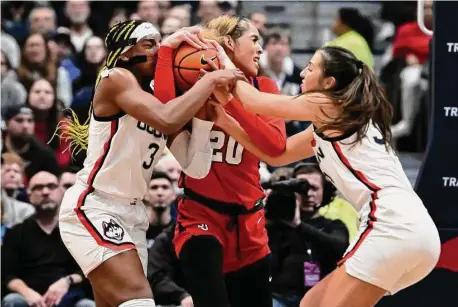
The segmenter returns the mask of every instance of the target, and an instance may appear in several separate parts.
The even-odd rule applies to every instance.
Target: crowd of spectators
[[[107,54],[103,38],[110,26],[127,19],[143,19],[156,25],[164,37],[185,26],[201,25],[222,14],[235,14],[241,11],[242,1],[201,0],[197,2],[158,0],[117,2],[99,1],[74,1],[2,1],[1,45],[1,146],[2,306],[94,306],[90,285],[64,246],[57,228],[56,216],[63,194],[76,180],[76,172],[81,169],[85,155],[84,151],[73,155],[68,142],[54,135],[66,127],[65,121],[69,108],[75,112],[81,122],[87,121],[94,83]],[[272,280],[275,307],[296,306],[303,294],[334,268],[349,242],[357,233],[358,215],[345,200],[339,197],[316,165],[308,163],[289,168],[273,169],[261,163],[261,181],[271,183],[292,178],[302,178],[308,183],[307,190],[295,193],[266,190],[267,200],[268,230],[273,263]],[[382,38],[388,42],[381,78],[392,100],[399,101],[397,123],[393,128],[395,139],[410,134],[421,105],[422,91],[427,91],[429,51],[429,39],[418,28],[415,22],[415,5],[386,3],[382,15],[392,33]],[[181,192],[177,185],[182,166],[167,152],[160,161],[150,183],[145,200],[150,226],[147,235],[149,252],[148,276],[157,304],[165,306],[193,306],[172,245],[176,214],[175,203]],[[301,69],[292,58],[292,35],[284,28],[271,23],[264,11],[254,11],[248,16],[262,35],[264,51],[260,60],[262,74],[274,79],[282,94],[296,95],[300,92]],[[336,38],[328,43],[349,49],[370,67],[374,67],[374,41],[381,38],[369,20],[353,8],[340,8],[332,28]],[[309,123],[290,121],[286,123],[288,136],[304,130]],[[431,24],[431,7],[428,3],[425,12],[427,25]]]

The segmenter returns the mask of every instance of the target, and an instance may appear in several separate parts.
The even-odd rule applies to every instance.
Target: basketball
[[[209,71],[213,70],[207,62],[208,58],[212,59],[219,68],[220,65],[217,56],[217,51],[213,46],[209,45],[209,49],[205,50],[200,50],[193,47],[188,44],[184,43],[176,50],[174,58],[173,65],[175,84],[182,93],[188,90],[198,81],[200,73],[200,68]]]

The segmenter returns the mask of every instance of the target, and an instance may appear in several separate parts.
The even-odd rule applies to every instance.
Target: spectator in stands
[[[267,29],[266,28],[266,23],[267,19],[265,14],[262,12],[254,12],[249,15],[250,22],[251,21],[252,22],[255,27],[256,27],[263,38],[265,37]]]
[[[163,24],[162,23],[164,19],[167,15],[167,13],[171,6],[171,1],[169,0],[156,0],[157,3],[159,7],[160,15],[159,24]]]
[[[269,235],[269,243],[272,253],[272,273],[273,307],[298,306],[303,294],[315,285],[335,268],[339,259],[341,258],[349,243],[348,232],[344,224],[338,220],[331,220],[320,216],[318,210],[320,206],[316,193],[320,188],[314,185],[322,183],[310,182],[309,192],[305,194],[299,192],[295,194],[289,191],[275,190],[268,197],[266,208],[266,217],[269,222],[266,227]],[[330,201],[332,194],[328,194],[322,203]],[[296,218],[298,205],[300,219]]]
[[[167,174],[171,179],[175,188],[178,186],[178,182],[180,178],[182,169],[181,165],[178,162],[172,154],[167,154],[162,157],[158,163],[157,167]]]
[[[63,27],[59,27],[56,32],[53,36],[49,38],[48,45],[51,52],[53,60],[61,67],[65,68],[69,74],[72,82],[81,74],[80,69],[76,66],[75,61],[76,50],[71,42],[70,33],[70,29]]]
[[[199,25],[203,27],[207,23],[211,20],[223,14],[223,12],[218,5],[218,1],[216,0],[200,0],[197,12],[197,15],[200,19]]]
[[[194,306],[192,298],[186,290],[186,285],[185,280],[180,263],[176,256],[175,250],[172,242],[175,228],[175,223],[173,223],[160,234],[157,236],[153,246],[148,250],[148,258],[147,277],[150,283],[156,304],[168,306],[172,305],[175,306],[190,307]]]
[[[162,38],[163,39],[172,34],[178,30],[182,27],[180,19],[173,17],[166,17],[163,22],[160,30]]]
[[[65,13],[68,18],[70,22],[70,35],[71,41],[77,52],[81,52],[85,43],[87,39],[93,36],[93,32],[89,26],[88,21],[91,11],[89,2],[84,0],[68,0],[65,5]]]
[[[62,190],[64,192],[69,188],[75,184],[76,180],[76,174],[79,170],[74,167],[68,167],[67,169],[63,170],[60,176],[59,181],[59,186]]]
[[[14,153],[8,152],[2,154],[1,183],[1,187],[4,189],[8,196],[23,202],[29,202],[25,188],[24,180],[25,172],[24,166],[24,162],[21,157]]]
[[[185,4],[187,5],[180,5],[170,8],[166,16],[169,17],[173,17],[179,19],[182,27],[187,27],[191,25],[191,8],[189,4]]]
[[[2,108],[13,105],[21,105],[25,103],[27,95],[26,89],[24,87],[18,80],[17,73],[13,70],[8,53],[3,51],[3,46],[2,44],[1,59],[1,102]]]
[[[57,97],[63,102],[65,106],[70,106],[72,95],[71,82],[69,74],[63,67],[57,67],[57,63],[53,61],[47,41],[43,35],[37,33],[28,36],[25,41],[22,55],[21,64],[18,70],[19,81],[24,85],[26,89],[30,89],[33,82],[38,79],[43,78],[47,79],[57,90]]]
[[[56,13],[52,7],[42,6],[34,7],[29,14],[28,20],[29,24],[29,33],[39,33],[45,35],[51,34],[55,32],[57,27],[56,24]]]
[[[148,242],[148,248],[154,243],[154,238],[173,223],[170,210],[172,205],[176,199],[176,194],[173,185],[172,179],[164,172],[153,172],[149,186],[148,193],[145,197],[147,212],[150,224],[146,235]]]
[[[1,40],[0,46],[1,44],[1,51],[7,56],[9,63],[9,65],[11,69],[16,69],[19,67],[21,54],[19,46],[15,38],[7,33],[3,31],[3,25],[0,38]]]
[[[18,41],[22,42],[28,33],[27,20],[27,14],[30,9],[34,4],[33,2],[23,1],[1,1],[2,9],[2,16],[1,20],[2,26],[2,30],[4,30]]]
[[[359,10],[352,8],[341,8],[338,12],[333,27],[333,31],[338,37],[328,44],[340,47],[350,50],[355,56],[369,67],[373,69],[374,67],[374,59],[371,50],[374,38],[374,30],[370,21],[365,17],[360,14]]]
[[[318,214],[330,220],[339,220],[344,223],[349,233],[349,243],[358,233],[358,228],[359,224],[358,217],[358,212],[346,201],[335,194],[336,190],[326,179],[317,164],[311,163],[300,163],[295,166],[292,176],[293,178],[304,179],[308,181],[310,185],[310,188],[308,196],[308,203],[319,204],[319,209]],[[306,206],[303,210],[307,210]],[[313,208],[309,210],[315,210]]]
[[[120,7],[114,9],[111,19],[109,21],[108,25],[108,29],[109,29],[117,23],[127,20],[128,17],[127,12],[124,8],[120,8]]]
[[[80,287],[84,277],[78,266],[64,245],[59,233],[57,214],[63,195],[62,191],[58,187],[57,177],[47,172],[42,171],[33,176],[30,181],[29,190],[29,199],[36,209],[36,214],[10,229],[6,231],[2,249],[2,282],[10,292],[3,300],[2,305],[7,307],[32,306],[66,306],[91,307],[95,306],[93,301],[86,299],[85,293]]]
[[[261,56],[260,63],[263,67],[266,75],[276,81],[277,86],[282,94],[287,95],[296,95],[300,93],[300,85],[302,82],[301,73],[302,69],[295,64],[290,56],[291,52],[291,37],[284,31],[277,29],[267,35],[264,41],[264,52]]]
[[[295,64],[290,56],[291,52],[291,37],[286,32],[279,29],[274,29],[265,37],[264,44],[264,53],[262,54],[259,62],[263,70],[264,75],[276,81],[277,86],[282,94],[287,95],[296,95],[300,93],[300,84],[302,83],[302,79],[300,75],[302,69]],[[296,121],[292,121],[286,120],[286,127],[287,135],[290,136],[304,130],[308,125],[307,123]]]
[[[32,110],[25,105],[7,107],[4,110],[3,119],[6,123],[6,131],[1,135],[4,137],[2,149],[2,154],[6,152],[13,152],[17,154],[23,159],[25,167],[26,181],[40,171],[47,171],[54,174],[58,174],[59,170],[55,156],[51,149],[41,142],[34,138],[35,123]]]
[[[139,1],[137,5],[137,13],[141,20],[143,20],[151,23],[157,27],[158,29],[159,27],[159,23],[161,16],[161,11],[159,5],[156,0],[142,0],[144,1]]]
[[[38,79],[33,82],[28,95],[27,105],[32,109],[35,122],[35,136],[44,143],[49,145],[50,148],[54,151],[59,168],[65,168],[71,161],[71,155],[70,151],[66,150],[69,146],[69,143],[57,137],[53,137],[56,131],[61,129],[65,129],[66,126],[58,127],[58,124],[65,119],[64,118],[61,110],[62,108],[55,94],[55,90],[50,82],[45,79]]]
[[[89,38],[85,44],[81,53],[77,59],[78,66],[81,68],[81,74],[78,79],[76,79],[73,85],[74,93],[73,101],[71,107],[75,112],[79,119],[83,124],[88,118],[89,114],[89,109],[92,97],[93,87],[97,78],[98,74],[104,63],[107,53],[104,42],[99,36],[94,36]]]
[[[422,83],[422,71],[426,68],[430,53],[429,46],[431,37],[422,32],[416,20],[406,23],[398,28],[393,44],[393,58],[404,58],[407,66],[400,72],[401,86],[401,110],[402,116],[401,120],[391,128],[393,140],[411,133],[414,124],[415,118],[420,108],[421,102],[421,97],[427,88],[427,83],[425,79]],[[432,27],[433,16],[432,7],[432,1],[425,1],[424,6],[424,18],[425,24],[428,28]]]
[[[20,157],[13,153],[3,153],[1,159],[1,173],[2,175],[1,180],[2,188],[1,192],[2,214],[2,224],[6,227],[11,227],[19,223],[22,223],[27,218],[35,213],[34,207],[29,204],[27,195],[22,195],[25,191],[23,181],[24,163]]]
[[[31,205],[29,203],[23,202],[8,196],[5,190],[2,189],[1,192],[2,217],[2,225],[6,229],[14,226],[21,223],[28,218],[32,216],[35,212],[35,208]]]

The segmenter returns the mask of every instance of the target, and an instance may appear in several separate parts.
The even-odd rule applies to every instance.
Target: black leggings
[[[272,307],[272,298],[269,277],[270,279],[270,263],[267,257],[260,260],[239,270],[225,274],[223,274],[223,249],[220,243],[212,236],[195,236],[188,240],[182,248],[180,255],[180,259],[185,277],[188,291],[192,296],[195,307]]]

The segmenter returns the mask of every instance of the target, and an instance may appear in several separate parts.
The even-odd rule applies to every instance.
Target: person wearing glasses
[[[58,178],[49,172],[41,171],[34,175],[30,180],[28,188],[29,199],[35,210],[35,214],[6,231],[3,241],[1,262],[2,268],[1,276],[3,285],[7,288],[8,293],[2,301],[2,306],[67,306],[92,307],[96,304],[87,298],[82,286],[84,279],[83,274],[63,243],[59,232],[57,214],[63,195],[63,190],[59,188]]]

